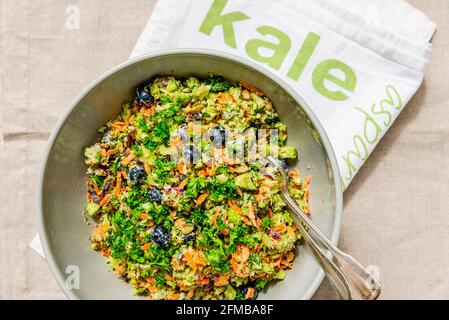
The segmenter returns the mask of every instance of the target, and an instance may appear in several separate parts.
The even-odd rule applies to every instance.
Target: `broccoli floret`
[[[95,217],[99,211],[100,207],[100,205],[94,202],[90,202],[86,207],[86,210],[90,217]]]
[[[84,154],[86,158],[85,162],[86,162],[87,165],[92,165],[97,164],[101,162],[101,145],[99,144],[94,144],[94,145],[85,149],[85,153]]]
[[[291,146],[287,146],[279,148],[279,157],[283,159],[296,159],[298,154],[297,155],[297,150],[295,147]]]
[[[246,190],[250,190],[253,191],[257,189],[254,183],[251,178],[251,174],[249,172],[240,175],[235,178],[235,185],[239,187]]]

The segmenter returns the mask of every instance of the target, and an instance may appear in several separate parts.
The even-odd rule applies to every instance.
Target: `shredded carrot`
[[[179,161],[177,165],[177,169],[179,173],[184,174],[186,173],[186,168],[183,162],[181,161]]]
[[[311,178],[310,176],[307,176],[304,182],[304,187],[307,188],[310,186]]]
[[[108,150],[107,153],[107,155],[114,155],[119,151],[119,147],[117,146],[116,148]]]
[[[118,196],[119,196],[121,191],[122,179],[120,171],[118,174],[117,172],[117,179],[115,191],[115,195]]]
[[[157,106],[153,105],[149,108],[151,109],[148,109],[148,113],[149,115],[153,115],[155,113],[155,109],[156,107]]]
[[[182,280],[177,280],[176,283],[182,292],[185,288],[185,286]]]
[[[169,295],[168,294],[168,299],[171,300],[179,300],[180,296],[180,294],[174,293]]]
[[[235,273],[240,276],[244,273],[245,269],[244,264],[248,261],[250,252],[248,247],[244,245],[239,245],[236,251],[232,254],[231,261],[231,265]]]
[[[197,268],[206,266],[206,263],[204,255],[201,251],[197,251],[195,250],[191,247],[189,247],[183,254],[183,258],[186,262],[187,265],[192,268],[196,273]]]
[[[227,202],[231,209],[236,212],[240,213],[241,212],[241,208],[232,200],[228,200],[228,202]]]
[[[273,186],[271,184],[266,181],[262,181],[261,184],[262,185],[266,187],[272,188],[271,187]]]
[[[215,286],[221,286],[227,284],[230,277],[230,275],[223,275],[219,277],[214,283]]]
[[[190,289],[187,295],[185,296],[188,298],[192,298],[194,294],[195,290],[196,289]]]
[[[240,217],[245,225],[251,226],[252,224],[249,218],[246,216],[242,214],[241,213]]]
[[[94,237],[96,235],[102,235],[107,232],[110,228],[110,227],[104,224],[100,224],[94,229],[93,233]]]
[[[196,279],[196,284],[199,285],[205,285],[209,284],[210,280],[209,278],[205,278],[204,274],[201,274],[197,280]]]
[[[215,227],[217,223],[217,218],[219,215],[219,210],[217,206],[215,209],[216,213],[212,216],[212,223]]]
[[[124,159],[123,159],[121,163],[124,165],[128,165],[131,161],[135,160],[136,158],[135,154],[132,153],[130,154]]]
[[[192,131],[198,133],[202,133],[204,130],[200,124],[196,124],[192,122],[189,124],[191,127]]]
[[[198,105],[192,108],[190,108],[186,110],[186,114],[195,113],[200,111],[205,107],[202,105]]]
[[[288,175],[290,177],[294,178],[298,178],[299,176],[299,171],[297,170],[293,170],[289,172]]]
[[[143,220],[147,219],[148,217],[149,216],[145,213],[141,213],[139,216],[140,219]]]
[[[186,226],[187,224],[185,220],[186,219],[180,218],[182,219],[177,219],[174,223],[174,224],[177,228],[181,228]]]
[[[112,129],[119,131],[123,131],[124,127],[130,124],[127,122],[116,122],[111,124]]]
[[[89,177],[89,182],[94,188],[94,190],[97,196],[100,197],[101,197],[101,196],[98,186],[94,180],[90,178]]]
[[[283,232],[287,231],[287,226],[284,224],[280,224],[275,227],[274,228],[275,231],[279,233],[285,233]]]
[[[180,135],[177,136],[173,139],[170,141],[170,145],[173,147],[175,147],[179,145],[181,143],[182,139]]]
[[[156,287],[151,285],[147,285],[146,287],[150,293],[154,293],[157,292],[157,288]]]
[[[112,198],[112,195],[111,194],[107,194],[101,201],[100,204],[101,206],[105,206],[109,203]]]
[[[264,94],[263,91],[255,87],[250,85],[247,83],[243,81],[239,81],[240,85],[250,91],[255,93],[260,96],[262,96]]]
[[[289,226],[286,231],[287,235],[291,236],[289,237],[294,237],[295,235],[295,230],[294,228]]]
[[[172,276],[171,278],[171,276],[167,274],[168,275],[165,275],[164,279],[167,281],[173,281],[174,280]]]
[[[179,187],[180,189],[184,189],[184,188],[187,184],[188,183],[188,179],[184,179],[180,184]]]
[[[250,201],[248,204],[248,217],[252,224],[257,228],[259,227],[256,221],[256,218],[252,203]]]
[[[124,265],[119,265],[116,270],[118,274],[120,274],[124,273],[125,269],[123,266]]]
[[[281,264],[282,260],[282,256],[280,256],[276,258],[275,257],[273,265],[275,266],[279,266]]]
[[[151,245],[150,243],[145,243],[145,244],[141,246],[141,249],[145,251],[149,249],[150,249]]]
[[[250,108],[247,106],[242,104],[241,106],[240,104],[240,108],[244,110],[245,111],[250,111]]]
[[[111,249],[111,248],[106,249],[108,250],[102,250],[102,255],[106,257],[108,257],[110,253]]]
[[[243,197],[243,193],[241,189],[239,188],[237,188],[237,193],[242,197]]]
[[[198,206],[202,204],[206,199],[208,197],[208,193],[207,195],[206,193],[201,195],[197,198],[196,203]]]
[[[123,126],[128,124],[128,122],[124,121],[122,122],[117,122],[111,124],[114,126]]]

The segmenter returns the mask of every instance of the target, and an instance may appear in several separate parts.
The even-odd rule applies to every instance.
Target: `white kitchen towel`
[[[436,29],[436,25],[422,13],[401,0],[255,0],[158,0],[153,12],[130,57],[157,50],[180,48],[205,48],[223,51],[249,59],[277,74],[299,93],[314,111],[327,133],[337,158],[344,186],[348,185],[370,154],[422,83],[425,70],[429,62],[432,48],[429,42]],[[31,245],[38,252],[42,252],[37,236]]]
[[[150,51],[175,48],[205,48],[219,50],[238,55],[258,63],[279,76],[295,89],[309,104],[326,130],[336,155],[343,182],[346,187],[398,115],[420,86],[431,55],[431,46],[428,42],[435,30],[435,25],[420,12],[401,0],[341,0],[337,1],[319,0],[261,0],[257,1],[209,0],[188,0],[180,2],[175,0],[159,0],[147,25],[136,45],[131,56],[137,56]]]

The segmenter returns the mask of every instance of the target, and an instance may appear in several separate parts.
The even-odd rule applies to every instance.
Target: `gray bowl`
[[[136,87],[155,74],[171,74],[179,76],[193,75],[204,77],[211,73],[233,80],[242,80],[263,90],[272,101],[282,120],[288,127],[289,143],[297,147],[300,153],[298,166],[303,174],[310,174],[312,178],[310,201],[314,221],[335,243],[339,238],[342,204],[342,188],[336,160],[328,138],[315,115],[299,95],[275,75],[252,63],[241,58],[218,52],[202,50],[174,50],[153,53],[130,60],[105,73],[85,89],[68,108],[50,138],[38,187],[37,212],[37,222],[42,245],[52,272],[66,295],[72,299],[133,299],[131,285],[126,284],[110,271],[104,257],[90,248],[89,238],[93,227],[83,223],[82,213],[85,206],[86,196],[85,171],[83,149],[99,139],[97,131],[104,123],[119,113],[121,103],[131,99]],[[324,273],[304,245],[300,245],[293,269],[288,272],[286,279],[273,285],[266,292],[259,294],[259,299],[309,299],[321,283]]]

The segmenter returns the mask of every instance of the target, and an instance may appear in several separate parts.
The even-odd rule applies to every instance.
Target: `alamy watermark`
[[[67,289],[72,290],[76,290],[80,289],[80,270],[79,266],[73,265],[68,265],[65,270],[65,272],[67,276],[65,281],[65,285]]]
[[[248,164],[252,164],[268,156],[278,159],[280,147],[279,136],[279,131],[276,129],[263,129],[249,128],[242,132],[235,130],[226,130],[219,126],[214,127],[205,131],[198,120],[187,125],[183,125],[171,134],[167,154],[172,162],[176,163],[183,162],[193,164],[205,162],[217,164],[229,164],[233,165]]]
[[[69,30],[75,30],[80,29],[80,10],[78,6],[76,5],[68,5],[65,9],[65,28]]]

